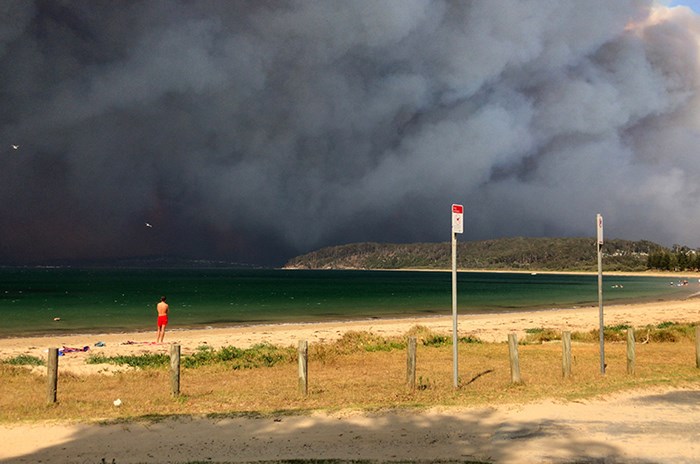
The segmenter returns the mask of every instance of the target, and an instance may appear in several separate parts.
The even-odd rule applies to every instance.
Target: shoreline
[[[453,321],[451,315],[432,315],[430,316],[296,323],[267,324],[224,327],[171,329],[166,331],[164,343],[155,344],[156,330],[86,334],[68,334],[7,338],[0,339],[0,359],[7,359],[22,355],[34,356],[44,360],[48,348],[74,347],[79,348],[88,347],[87,351],[67,353],[60,357],[61,368],[77,374],[109,373],[121,369],[115,366],[105,369],[105,364],[86,364],[87,358],[94,354],[108,356],[168,353],[171,343],[180,344],[183,355],[193,354],[204,345],[216,350],[229,345],[245,349],[261,342],[281,346],[294,346],[303,340],[312,343],[334,342],[350,331],[368,331],[380,336],[389,337],[403,336],[413,327],[419,325],[438,333],[451,334]],[[506,343],[509,333],[515,333],[519,339],[525,337],[528,329],[539,328],[576,332],[588,332],[599,328],[599,307],[591,306],[498,313],[460,314],[459,319],[459,336],[474,336],[485,342]],[[679,300],[671,300],[604,306],[604,325],[624,324],[639,327],[667,322],[690,323],[700,322],[700,298],[687,298]],[[103,346],[95,346],[99,341]]]
[[[341,311],[331,311],[326,314],[314,315],[300,313],[285,317],[270,313],[263,313],[254,318],[246,317],[215,317],[199,321],[195,319],[177,326],[177,330],[204,330],[210,328],[228,328],[328,322],[333,323],[381,319],[428,318],[451,314],[451,309],[441,304],[438,308],[428,303],[421,307],[384,308],[375,310],[368,307],[351,314],[345,314]],[[63,314],[60,309],[49,308],[52,312],[47,316],[41,313],[41,322],[35,325],[29,320],[20,326],[14,327],[11,321],[0,333],[0,340],[7,339],[41,337],[57,337],[79,335],[90,336],[105,333],[149,333],[151,329],[151,321],[143,318],[131,319],[115,319],[107,323],[80,323],[81,319],[74,314]],[[589,298],[573,299],[557,302],[550,300],[533,301],[526,305],[509,302],[491,304],[482,302],[474,304],[465,304],[460,313],[466,316],[481,314],[492,314],[526,312],[560,309],[576,305],[580,307],[597,305],[597,301]],[[656,285],[667,285],[670,281],[673,286],[681,280],[688,280],[695,287],[695,279],[700,273],[660,272],[605,272],[603,278],[613,280],[619,277],[638,277],[656,279]],[[605,304],[610,307],[622,304],[634,304],[662,300],[670,300],[689,297],[690,287],[680,292],[660,290],[658,295],[650,294],[633,297],[619,296],[614,292],[605,298]],[[458,273],[495,274],[510,274],[514,275],[537,274],[552,276],[561,275],[593,276],[597,273],[580,272],[460,269]],[[386,272],[412,272],[443,273],[452,271],[440,269],[390,269]],[[591,297],[595,295],[592,289]],[[352,270],[360,272],[364,270]]]
[[[277,322],[271,321],[224,323],[204,325],[182,325],[169,329],[167,333],[189,332],[219,330],[226,330],[263,329],[271,327],[300,327],[324,324],[368,324],[379,321],[403,321],[407,320],[416,321],[447,317],[452,318],[451,309],[446,309],[439,312],[435,310],[405,315],[387,315],[383,316],[331,318],[320,320],[302,320]],[[0,335],[0,341],[18,339],[33,339],[71,337],[90,337],[107,335],[151,334],[153,329],[138,329],[77,331],[49,332],[43,333],[12,335]],[[459,318],[482,317],[556,311],[574,311],[589,308],[598,309],[598,303],[585,303],[577,306],[554,306],[530,307],[522,309],[464,310],[459,314]],[[656,297],[652,300],[646,299],[609,301],[604,304],[604,308],[614,308],[618,306],[628,306],[670,302],[678,302],[700,297],[700,290],[680,298],[673,296],[666,297],[662,296]]]
[[[607,275],[612,276],[645,277],[697,278],[700,278],[700,271],[664,271],[658,270],[636,271],[609,271],[603,270],[603,278]],[[487,269],[458,268],[457,273],[501,273],[524,274],[584,275],[598,275],[598,271],[571,271],[539,270]],[[399,268],[377,269],[344,268],[332,269],[313,269],[293,267],[284,267],[275,269],[294,271],[332,271],[336,270],[341,271],[378,271],[401,272],[443,272],[448,273],[453,271],[447,268]]]

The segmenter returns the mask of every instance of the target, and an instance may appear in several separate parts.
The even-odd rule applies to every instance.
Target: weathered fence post
[[[517,341],[517,337],[515,333],[508,334],[509,351],[510,357],[511,377],[512,383],[520,383],[522,382],[520,374],[519,358],[518,354]]]
[[[415,389],[416,373],[416,361],[417,341],[416,337],[409,337],[407,347],[407,384],[411,389]]]
[[[700,369],[700,325],[695,327],[695,336],[696,356],[696,367]]]
[[[634,327],[627,328],[627,373],[631,375],[635,374],[636,355],[635,350],[635,340]]]
[[[562,374],[564,378],[570,377],[572,372],[572,364],[571,341],[571,332],[567,331],[562,333]]]
[[[299,341],[298,348],[298,371],[299,369],[298,380],[299,390],[301,394],[306,396],[308,393],[308,341]]]
[[[57,402],[58,364],[58,348],[48,348],[47,371],[47,402],[51,404]]]
[[[171,344],[170,351],[171,384],[171,392],[173,396],[178,396],[180,393],[180,353],[181,353],[179,344]]]

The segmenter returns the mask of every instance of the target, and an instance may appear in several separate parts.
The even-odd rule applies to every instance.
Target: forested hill
[[[496,270],[597,271],[597,251],[595,238],[526,238],[518,237],[482,241],[458,242],[457,259],[459,269]],[[451,269],[451,246],[449,242],[438,243],[391,244],[387,243],[356,243],[325,248],[291,259],[284,268],[300,269]],[[650,256],[668,253],[668,248],[649,241],[616,240],[607,240],[603,246],[603,264],[605,270],[642,271],[648,269]]]

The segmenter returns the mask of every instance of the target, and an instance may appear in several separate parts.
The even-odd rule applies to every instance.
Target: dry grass
[[[113,375],[59,375],[58,404],[46,405],[46,376],[33,374],[26,368],[0,363],[0,422],[51,420],[155,419],[170,415],[205,414],[220,415],[297,413],[317,409],[335,410],[347,408],[373,410],[392,408],[423,408],[437,406],[470,406],[503,403],[519,403],[550,398],[554,400],[573,400],[624,390],[657,386],[683,385],[700,380],[700,371],[695,366],[695,347],[692,340],[686,339],[671,343],[637,344],[636,375],[626,374],[626,347],[624,343],[606,344],[607,373],[600,376],[598,345],[594,343],[573,343],[573,377],[563,380],[561,373],[561,346],[559,342],[519,346],[522,384],[511,385],[507,344],[473,343],[461,344],[459,350],[461,389],[455,390],[452,385],[452,345],[432,346],[419,345],[417,358],[417,387],[414,391],[406,386],[406,352],[402,349],[367,351],[346,345],[363,345],[366,335],[345,340],[334,349],[324,346],[311,348],[309,364],[309,395],[305,398],[298,393],[296,362],[284,362],[271,367],[235,370],[222,363],[183,370],[181,376],[181,396],[170,396],[170,378],[167,368],[137,370]],[[112,403],[121,398],[122,406],[117,408]]]

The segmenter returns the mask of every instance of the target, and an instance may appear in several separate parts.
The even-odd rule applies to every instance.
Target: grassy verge
[[[59,374],[58,404],[46,405],[46,377],[19,366],[21,360],[3,360],[0,364],[0,422],[47,420],[65,420],[69,421],[155,419],[176,415],[234,416],[239,415],[295,414],[313,410],[423,408],[438,406],[475,406],[536,401],[542,399],[573,400],[632,389],[688,385],[700,382],[700,370],[695,368],[694,326],[666,323],[661,326],[650,327],[647,335],[638,336],[636,372],[633,377],[626,373],[626,343],[617,341],[625,338],[625,327],[606,328],[606,358],[608,369],[605,376],[599,375],[598,332],[573,336],[573,377],[563,380],[561,373],[561,346],[550,337],[547,329],[533,329],[519,349],[523,384],[511,385],[507,345],[503,343],[482,343],[472,338],[460,339],[459,350],[461,388],[455,390],[452,385],[452,348],[449,336],[433,333],[422,327],[415,327],[403,337],[385,338],[369,332],[350,332],[337,342],[311,345],[309,355],[309,396],[301,396],[298,391],[295,348],[260,344],[245,350],[227,346],[218,350],[202,347],[182,360],[181,396],[171,397],[168,356],[154,355],[109,358],[93,357],[91,363],[126,363],[139,369],[112,375],[84,375]],[[416,336],[419,340],[416,389],[406,386],[406,336]],[[121,399],[121,407],[113,406],[116,399]]]
[[[668,321],[655,325],[648,325],[641,327],[634,327],[623,324],[611,326],[605,326],[603,331],[606,342],[625,342],[628,329],[634,329],[636,341],[642,343],[652,343],[675,342],[694,339],[696,326],[700,325],[700,322],[692,323],[679,323]],[[551,329],[541,328],[526,329],[527,337],[521,341],[522,344],[539,343],[561,340],[561,332]],[[572,341],[591,343],[599,341],[600,330],[596,329],[588,332],[575,332],[571,334]]]

